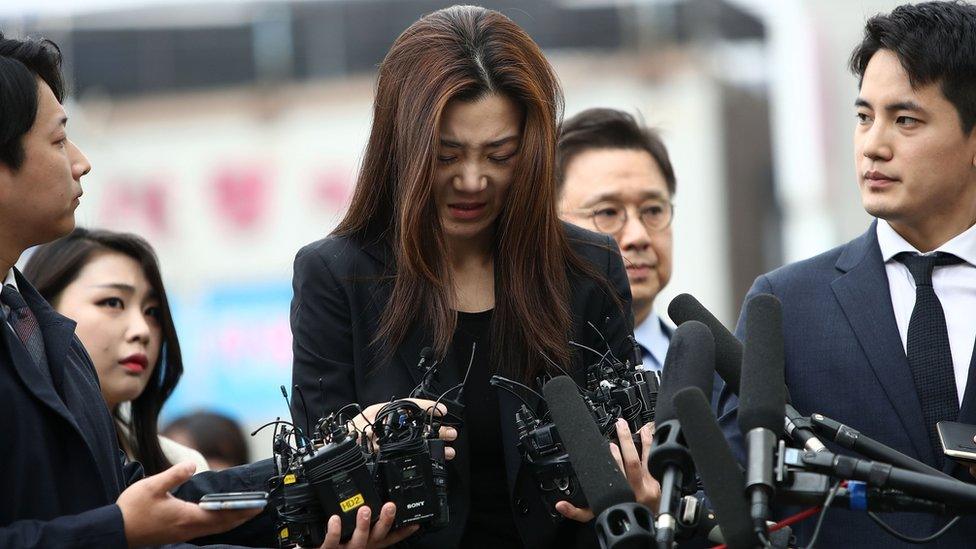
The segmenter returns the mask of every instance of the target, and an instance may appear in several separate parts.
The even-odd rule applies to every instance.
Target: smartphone
[[[939,421],[936,426],[943,450],[944,455],[956,461],[969,465],[976,464],[976,425],[945,421]]]
[[[268,493],[261,491],[256,492],[240,492],[218,493],[204,495],[199,502],[199,506],[206,510],[226,510],[259,509],[265,507],[267,503]]]

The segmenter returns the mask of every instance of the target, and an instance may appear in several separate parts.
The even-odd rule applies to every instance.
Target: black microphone
[[[948,478],[954,478],[917,460],[864,435],[858,431],[821,414],[815,413],[810,416],[811,426],[815,432],[847,449],[854,451],[870,459],[887,463],[902,468],[922,473]]]
[[[773,295],[761,294],[748,301],[745,312],[746,336],[743,355],[738,418],[739,427],[746,442],[747,454],[746,491],[750,499],[753,527],[760,539],[765,539],[767,532],[766,520],[769,515],[769,504],[775,489],[773,474],[776,445],[783,432],[783,413],[785,402],[784,358],[781,303]]]
[[[420,352],[420,358],[415,368],[422,373],[421,379],[417,386],[410,393],[410,398],[416,398],[420,397],[427,398],[432,398],[437,396],[432,388],[433,378],[437,373],[436,366],[437,362],[427,365],[433,353],[433,349],[429,346],[423,348]]]
[[[661,495],[657,517],[657,539],[659,544],[669,546],[673,542],[676,528],[676,513],[681,495],[697,491],[694,462],[682,435],[681,426],[675,415],[672,399],[676,392],[687,387],[696,387],[711,395],[714,373],[715,354],[713,337],[706,326],[697,322],[686,322],[675,330],[666,355],[655,415],[655,432],[648,460],[648,468],[653,477],[658,479],[661,487]]]
[[[863,481],[849,480],[838,487],[830,506],[856,511],[895,512],[911,512],[947,516],[955,516],[963,514],[974,514],[976,509],[965,510],[936,500],[917,497],[893,488],[884,488],[870,487]],[[810,471],[789,470],[781,481],[777,482],[775,502],[782,505],[821,506],[834,487],[836,480],[826,475]]]
[[[592,415],[583,401],[576,383],[567,376],[557,376],[544,385],[543,393],[552,418],[584,494],[596,516],[595,523],[596,532],[602,547],[618,549],[647,548],[653,540],[651,511],[636,502],[632,490],[609,450],[609,443],[600,432]]]
[[[669,317],[678,325],[694,320],[704,323],[710,329],[715,340],[716,356],[715,368],[733,394],[739,395],[743,348],[741,342],[713,315],[695,298],[689,294],[681,294],[672,300],[668,309]],[[787,434],[798,444],[811,451],[824,451],[826,448],[813,431],[805,425],[805,418],[791,405],[788,389],[785,393],[786,399],[784,425]]]
[[[760,543],[753,530],[748,504],[742,489],[745,479],[715,418],[705,394],[698,387],[690,387],[678,391],[673,400],[674,406],[696,466],[719,523],[723,539],[731,549],[751,549]]]
[[[891,513],[898,512],[924,513],[939,516],[948,516],[971,515],[976,513],[976,509],[971,507],[967,510],[941,502],[935,500],[915,497],[893,489],[880,490],[868,488],[866,483],[858,481],[849,481],[845,487],[840,487],[830,506],[855,511],[865,511]],[[825,492],[818,503],[822,503],[828,492]]]
[[[852,479],[864,482],[870,487],[883,488],[893,488],[914,496],[961,507],[962,512],[971,513],[976,512],[976,487],[953,478],[945,478],[894,467],[886,463],[876,462],[828,452],[811,452],[786,447],[782,460],[784,464],[827,475],[840,479]]]
[[[433,349],[428,346],[423,348],[420,352],[420,359],[417,365],[417,370],[424,370],[426,361],[428,360],[433,353]]]

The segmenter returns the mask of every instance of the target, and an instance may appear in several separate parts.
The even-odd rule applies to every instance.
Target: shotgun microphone
[[[583,401],[576,383],[568,376],[557,376],[543,386],[543,393],[552,417],[586,498],[596,516],[595,525],[598,539],[604,549],[642,549],[651,545],[653,539],[651,511],[636,502],[629,484],[618,467],[609,449],[609,443],[600,432],[592,415]]]
[[[695,298],[689,294],[681,294],[672,300],[668,309],[669,317],[679,326],[685,322],[695,320],[703,323],[711,330],[715,339],[716,355],[715,369],[733,393],[739,396],[743,345],[722,323]],[[820,452],[827,449],[810,427],[805,426],[805,419],[790,403],[790,397],[787,389],[784,421],[785,432],[795,443],[810,451]]]
[[[785,402],[784,360],[781,303],[773,295],[761,294],[748,301],[745,312],[746,328],[746,338],[743,355],[738,417],[739,427],[746,442],[747,454],[746,489],[751,505],[750,510],[754,530],[761,540],[765,540],[768,533],[766,522],[770,510],[769,505],[775,490],[773,475],[776,446],[783,431],[783,413]]]

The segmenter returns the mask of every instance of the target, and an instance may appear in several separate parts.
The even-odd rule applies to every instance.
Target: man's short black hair
[[[565,182],[566,170],[573,158],[584,151],[594,149],[611,149],[642,150],[648,152],[655,161],[663,174],[670,196],[675,195],[676,183],[674,171],[666,148],[657,131],[641,124],[630,114],[619,110],[604,108],[593,108],[583,111],[562,123],[557,148],[557,160],[556,167],[557,193],[561,193]]]
[[[946,99],[954,105],[958,112],[963,132],[968,135],[976,125],[976,6],[956,1],[900,5],[889,14],[876,15],[866,22],[864,39],[855,49],[850,60],[850,69],[862,80],[869,61],[879,49],[889,50],[895,54],[907,73],[914,89],[938,82]]]
[[[60,103],[64,100],[65,88],[61,70],[61,52],[57,45],[49,40],[28,39],[24,40],[5,38],[0,31],[0,162],[15,170],[20,168],[24,160],[24,152],[22,138],[32,127],[36,118],[39,100],[37,78],[41,78],[51,89]]]

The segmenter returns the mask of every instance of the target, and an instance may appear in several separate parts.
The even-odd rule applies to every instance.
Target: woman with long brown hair
[[[536,44],[520,27],[498,12],[470,6],[454,6],[423,17],[397,38],[379,69],[372,128],[351,206],[331,236],[302,248],[295,261],[291,323],[294,339],[294,379],[305,399],[293,399],[299,423],[356,402],[364,407],[364,425],[390,397],[407,397],[427,371],[418,362],[435,363],[442,391],[465,379],[463,427],[441,429],[441,437],[452,441],[449,484],[450,524],[445,529],[411,539],[420,547],[540,547],[596,543],[590,527],[580,529],[577,522],[552,520],[521,463],[514,420],[519,400],[488,385],[495,373],[535,386],[537,377],[569,372],[582,383],[583,369],[594,357],[567,344],[571,341],[630,357],[630,291],[620,255],[612,239],[561,223],[556,213],[554,155],[563,98],[554,72]],[[396,509],[387,503],[369,540],[377,547],[401,539],[413,530],[386,535]],[[354,541],[365,543],[370,511],[362,507]],[[330,518],[326,547],[338,544],[339,517]],[[560,513],[581,520],[586,514],[561,504]]]

